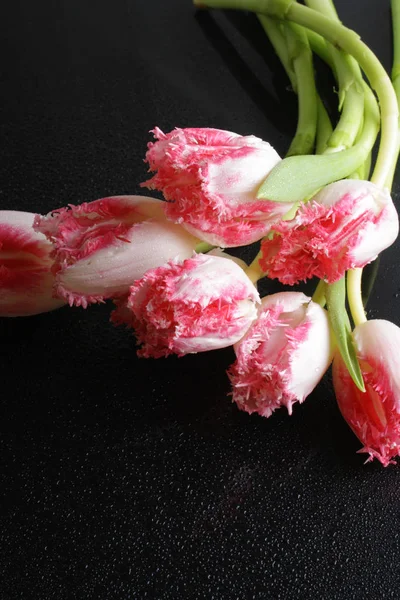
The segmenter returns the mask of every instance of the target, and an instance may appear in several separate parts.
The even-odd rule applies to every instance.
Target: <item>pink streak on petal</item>
[[[135,282],[131,289],[128,301],[118,303],[118,308],[112,316],[112,321],[134,327],[137,338],[142,347],[138,352],[139,356],[156,358],[175,353],[179,355],[225,347],[234,343],[243,336],[256,315],[255,302],[259,301],[257,291],[243,271],[234,261],[216,256],[197,255],[181,263],[170,261],[167,265],[148,271],[141,280]]]
[[[359,452],[370,454],[367,463],[375,458],[385,466],[395,463],[392,459],[400,454],[400,379],[398,365],[398,358],[400,350],[400,329],[392,323],[382,320],[371,320],[355,328],[354,337],[366,390],[363,394],[354,384],[340,356],[336,354],[333,365],[333,382],[338,404],[343,416],[355,434],[364,446]]]
[[[315,276],[332,283],[340,279],[348,269],[364,266],[376,258],[377,254],[393,242],[398,232],[398,219],[396,211],[389,195],[369,182],[357,182],[358,188],[354,189],[355,182],[347,180],[330,185],[309,202],[301,206],[293,221],[282,222],[273,227],[276,233],[273,238],[263,240],[260,265],[270,278],[276,278],[285,284],[293,285]],[[335,190],[338,190],[335,203],[333,202]]]
[[[289,209],[289,205],[257,200],[256,195],[259,186],[280,159],[278,155],[269,144],[253,136],[242,136],[229,132],[211,129],[177,129],[166,135],[157,128],[153,132],[158,141],[149,144],[146,159],[155,175],[142,185],[151,189],[160,189],[168,201],[166,212],[170,219],[182,225],[209,243],[224,246],[240,246],[256,241],[269,232],[272,224],[279,220]]]
[[[257,320],[253,323],[244,337],[235,347],[237,359],[228,372],[232,385],[233,399],[241,410],[251,413],[255,412],[268,418],[278,407],[285,406],[291,415],[293,403],[303,401],[316,385],[328,367],[331,359],[328,321],[324,310],[301,293],[284,292],[265,297],[262,302],[262,307]]]
[[[50,257],[52,246],[43,235],[36,233],[32,227],[34,219],[34,214],[15,211],[0,211],[0,316],[26,316],[48,311],[57,308],[63,304],[62,300],[53,298],[52,290],[54,279],[51,273],[52,261]]]
[[[158,266],[173,257],[184,258],[190,256],[198,241],[180,227],[166,220],[164,211],[165,203],[159,200],[140,196],[124,196],[107,198],[55,211],[45,217],[36,217],[36,228],[47,236],[53,243],[55,248],[53,255],[55,263],[53,269],[56,276],[55,288],[58,295],[64,298],[72,305],[86,307],[89,303],[102,302],[105,298],[116,297],[128,293],[130,285],[144,274],[146,270]]]

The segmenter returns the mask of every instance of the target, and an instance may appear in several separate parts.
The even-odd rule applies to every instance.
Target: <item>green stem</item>
[[[317,126],[316,147],[315,154],[323,154],[326,149],[333,130],[330,118],[324,105],[320,97],[318,95],[317,102],[318,100],[317,107],[318,111],[317,116]]]
[[[331,154],[289,157],[283,160],[274,168],[260,187],[256,197],[281,202],[295,202],[304,200],[314,194],[322,187],[334,181],[347,177],[368,159],[376,139],[379,128],[379,110],[372,92],[366,85],[365,90],[365,120],[363,130],[357,143],[349,149]]]
[[[367,286],[364,295],[362,292],[362,281],[363,269],[357,269],[349,272],[347,276],[348,282],[348,297],[353,319],[356,325],[366,320],[364,308],[368,301],[377,273],[379,265],[379,256],[374,262],[367,267]],[[391,76],[398,104],[400,96],[400,0],[391,0],[393,35],[393,63]],[[400,147],[400,135],[398,132],[398,142],[397,151],[393,156],[391,165],[385,183],[386,187],[390,190],[392,186],[394,176]],[[368,180],[371,163],[371,154],[368,161],[363,165],[364,171],[363,178]]]
[[[365,174],[367,161],[360,165],[351,175],[350,173],[349,179],[354,179],[363,180],[365,179],[364,174]],[[359,133],[360,136],[361,135],[364,123],[362,123]],[[355,140],[359,139],[359,137]]]
[[[264,277],[265,277],[265,274],[262,270],[260,266],[259,261],[262,256],[262,254],[261,250],[260,250],[257,255],[252,262],[247,268],[245,271],[247,275],[254,284],[260,279]]]
[[[338,20],[338,15],[336,9],[332,0],[305,0],[306,5],[315,10],[333,19]]]
[[[400,0],[391,0],[391,1],[393,36],[393,62],[391,76],[393,85],[398,103],[400,98]],[[386,180],[386,186],[391,189],[396,168],[397,161],[400,148],[400,132],[399,135],[397,152],[393,157],[393,159],[389,173]]]
[[[289,52],[287,41],[282,31],[282,25],[278,20],[262,15],[258,15],[259,20],[286,72],[294,92],[302,94],[299,100],[299,114],[303,116],[303,128],[315,130],[315,117],[313,103],[314,98],[308,98],[309,90],[304,83],[304,79],[299,71],[298,72],[301,84],[298,91],[297,75],[293,66],[294,62]],[[329,117],[321,100],[315,89],[317,109],[317,121],[316,126],[317,146],[319,141],[319,147],[325,148],[327,140],[332,132]],[[299,151],[298,142],[296,138],[292,141],[291,148],[288,153],[305,154],[308,148],[300,148],[301,152]],[[299,119],[296,137],[298,138],[299,131],[302,127]],[[309,33],[302,29],[302,40],[304,40],[304,34]],[[315,87],[313,71],[311,74],[314,88]],[[310,120],[307,116],[306,111],[310,111]],[[306,41],[309,49],[308,37]],[[311,57],[306,60],[312,60]],[[292,151],[297,148],[296,152]]]
[[[359,138],[363,128],[364,106],[363,80],[359,67],[354,58],[330,46],[331,54],[335,65],[339,83],[339,109],[342,104],[342,114],[334,133],[331,137],[328,144],[333,150],[342,149],[347,143],[351,145]],[[367,321],[362,300],[361,280],[363,270],[360,268],[351,270],[347,274],[347,295],[351,312],[355,326]],[[334,19],[339,20],[336,10],[331,0],[304,0],[308,6]],[[370,164],[368,160],[349,177],[364,179],[368,178]]]
[[[361,125],[364,109],[364,97],[361,73],[358,69],[358,78],[357,75],[357,65],[354,61],[350,61],[351,57],[333,49],[335,57],[334,60],[339,82],[339,98],[342,108],[340,119],[329,141],[329,147],[336,151],[347,148],[352,146],[356,138]]]
[[[400,94],[400,0],[391,0],[392,19],[393,35],[393,63],[391,75],[394,88],[396,92],[398,98]]]
[[[338,48],[342,49],[356,59],[369,80],[372,87],[377,93],[380,103],[382,119],[381,138],[376,164],[371,180],[380,187],[384,186],[392,168],[393,156],[397,155],[398,139],[397,131],[398,125],[398,103],[390,79],[379,61],[367,45],[363,43],[355,32],[343,26],[338,22],[327,17],[292,0],[194,0],[195,5],[213,8],[247,10],[291,21],[310,29],[321,35]]]
[[[332,134],[333,130],[330,118],[321,99],[318,96],[318,112],[317,127],[316,150],[316,154],[323,154],[327,148],[329,140]],[[335,66],[333,62],[326,43],[324,39],[318,34],[310,30],[306,30],[311,50],[321,58],[332,70],[335,78],[337,78]]]
[[[339,85],[339,108],[341,115],[338,123],[328,143],[327,152],[332,151],[338,151],[352,146],[359,132],[363,117],[364,107],[364,101],[363,82],[361,72],[357,62],[347,54],[342,51],[337,49],[330,44],[329,50],[332,57]],[[305,0],[306,4],[311,8],[337,21],[339,21],[335,8],[331,0]]]
[[[362,268],[358,268],[347,271],[347,296],[351,313],[355,326],[367,321],[362,300],[361,286],[362,274]]]
[[[370,153],[363,164],[359,166],[359,168],[348,177],[351,179],[367,180],[369,179],[372,161],[372,153]],[[361,137],[364,124],[363,123],[359,133]],[[377,104],[375,108],[378,114],[379,109]],[[364,83],[365,86],[368,87],[367,84]],[[372,97],[375,99],[375,97],[371,94]],[[358,141],[359,137],[355,140]],[[367,90],[366,93],[370,93]],[[369,88],[368,89],[370,92]]]
[[[291,61],[289,57],[288,49],[285,36],[282,31],[281,24],[280,22],[265,15],[257,15],[260,22],[268,38],[284,68],[289,79],[292,88],[295,93],[297,93],[297,81],[295,72]]]
[[[335,75],[335,66],[324,39],[319,35],[309,30],[308,31],[308,36],[311,49],[316,54],[330,67]],[[369,176],[371,168],[372,155],[369,153],[364,163],[360,165],[354,173],[350,174],[350,178],[369,179]],[[374,95],[370,93],[370,90],[365,82],[364,87],[369,89],[364,92],[369,94],[369,102],[374,105],[373,111],[377,118],[380,119],[379,114],[379,107]],[[363,130],[363,124],[361,125],[359,134],[355,141],[358,142]],[[364,107],[368,111],[368,105]]]
[[[296,77],[298,98],[298,122],[296,132],[286,156],[311,154],[313,152],[317,127],[317,95],[316,91],[312,58],[312,53],[310,49],[307,36],[304,29],[292,23],[287,22],[284,24],[289,57]]]
[[[199,242],[196,246],[195,249],[196,254],[197,253],[206,253],[210,251],[216,247],[206,242],[200,241]]]
[[[320,280],[312,297],[312,301],[318,304],[323,308],[324,307],[326,303],[325,290],[326,285],[324,281]]]
[[[312,51],[320,57],[322,61],[328,65],[332,71],[336,80],[337,80],[337,76],[335,66],[331,55],[325,40],[322,36],[310,30],[307,30],[307,34],[310,46]]]

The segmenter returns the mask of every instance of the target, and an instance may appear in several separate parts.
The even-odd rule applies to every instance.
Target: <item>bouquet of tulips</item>
[[[252,135],[244,136],[217,129],[177,128],[168,134],[155,127],[145,158],[152,176],[141,186],[162,192],[164,200],[143,196],[117,196],[57,209],[46,215],[0,210],[0,315],[5,317],[33,315],[67,305],[84,307],[110,299],[114,304],[111,321],[133,328],[139,346],[138,355],[147,358],[178,356],[233,346],[237,359],[228,371],[233,399],[240,409],[267,417],[284,405],[291,415],[293,404],[305,401],[333,362],[333,384],[341,413],[363,445],[361,450],[387,467],[400,452],[400,327],[385,320],[367,320],[361,292],[362,270],[396,239],[400,225],[390,192],[399,150],[400,0],[392,0],[394,35],[394,63],[392,80],[358,35],[341,24],[331,0],[305,0],[305,6],[294,0],[194,0],[198,7],[247,10],[256,13],[298,96],[298,128],[284,160],[268,143]],[[338,114],[334,124],[320,96],[314,78],[313,53],[319,56],[332,70],[338,89]],[[299,291],[284,291],[260,298],[256,282],[266,276],[293,287],[314,277],[318,281],[312,298]],[[245,246],[258,243],[256,256],[250,266],[225,250]],[[372,152],[380,132],[379,146],[371,177]]]

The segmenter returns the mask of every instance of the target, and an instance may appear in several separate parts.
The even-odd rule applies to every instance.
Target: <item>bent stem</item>
[[[309,46],[308,38],[304,29],[289,23],[282,24],[278,21],[264,15],[258,15],[259,20],[286,72],[293,90],[298,96],[298,120],[296,132],[286,156],[308,154],[312,152],[317,130],[317,104],[320,100],[316,90],[312,58],[312,53]]]
[[[364,126],[359,139],[355,145],[343,151],[330,154],[288,157],[278,163],[269,174],[258,190],[257,197],[268,199],[272,201],[291,203],[305,200],[313,195],[322,187],[332,182],[347,177],[368,159],[375,142],[379,129],[379,110],[373,94],[369,87],[365,85],[365,115]]]
[[[391,0],[392,19],[393,37],[393,62],[391,74],[392,81],[398,103],[400,98],[400,0]],[[395,172],[400,146],[400,134],[398,131],[398,142],[397,151],[393,157],[393,159],[389,173],[386,180],[386,186],[391,189]]]
[[[292,0],[194,0],[195,5],[213,8],[248,10],[291,21],[310,29],[321,35],[336,47],[341,49],[354,57],[368,78],[372,88],[376,91],[380,103],[382,119],[381,138],[376,164],[371,181],[383,188],[390,174],[394,155],[397,156],[398,138],[398,106],[396,96],[389,77],[379,61],[367,45],[363,43],[355,32],[345,27],[338,22]]]
[[[335,67],[335,71],[339,86],[339,111],[341,111],[341,115],[338,123],[328,142],[327,152],[335,152],[352,146],[361,128],[364,110],[364,97],[363,82],[360,69],[357,62],[349,55],[329,44],[328,49]],[[331,0],[305,0],[307,6],[339,22],[336,10]]]
[[[297,81],[296,74],[293,68],[292,63],[289,57],[288,49],[285,37],[282,31],[280,22],[265,15],[258,15],[259,22],[262,26],[282,65],[290,81],[291,86],[294,92],[297,93]]]
[[[291,61],[296,78],[298,98],[298,122],[296,132],[288,151],[287,156],[310,154],[313,152],[317,127],[317,95],[315,83],[312,56],[307,36],[304,29],[292,23],[285,22],[284,28],[287,42],[289,60]]]
[[[348,272],[347,277],[348,297],[350,308],[355,325],[367,321],[364,308],[367,302],[376,276],[379,263],[379,256],[370,267],[372,274],[369,278],[368,285],[368,289],[364,299],[362,292],[362,279],[363,269],[356,269]],[[393,35],[393,64],[391,74],[392,81],[397,101],[399,104],[400,92],[400,0],[391,0]],[[390,191],[392,185],[400,147],[400,134],[398,130],[397,150],[393,155],[389,171],[386,178],[385,185]],[[371,161],[371,155],[368,162],[364,166],[364,178],[368,178]]]
[[[333,130],[330,118],[326,109],[320,97],[318,95],[317,102],[317,126],[316,145],[315,154],[323,154],[327,148],[329,140],[332,134]]]
[[[333,72],[336,79],[335,70],[335,66],[324,39],[320,35],[308,30],[308,37],[311,49],[316,54],[328,65]],[[350,176],[350,178],[368,179],[369,177],[371,167],[372,157],[371,153],[369,153],[364,163],[359,166]],[[373,106],[373,112],[377,121],[380,120],[380,114],[378,104],[374,95],[367,84],[363,81],[364,89],[364,93],[368,95],[368,103],[365,107],[365,112],[369,111],[368,106]],[[364,126],[364,120],[355,141],[357,143],[361,137]]]

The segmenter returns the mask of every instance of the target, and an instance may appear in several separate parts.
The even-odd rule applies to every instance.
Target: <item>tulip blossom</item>
[[[167,220],[164,213],[165,202],[141,196],[116,196],[102,199],[54,211],[45,217],[37,216],[35,224],[36,230],[45,234],[55,247],[54,253],[55,291],[57,295],[64,298],[72,305],[87,307],[88,303],[101,302],[106,298],[115,297],[128,292],[130,285],[137,279],[141,278],[146,271],[162,264],[172,258],[185,258],[190,256],[199,241],[183,229]]]
[[[0,211],[0,316],[23,316],[32,315],[52,310],[61,306],[65,301],[53,297],[52,293],[54,278],[51,272],[52,260],[50,256],[53,248],[43,235],[34,231],[33,226],[35,215],[31,213],[15,211]]]
[[[291,209],[290,204],[258,200],[256,196],[259,187],[272,169],[281,159],[270,144],[254,136],[243,136],[227,131],[203,128],[176,129],[166,135],[157,127],[153,132],[157,141],[149,144],[146,159],[155,175],[142,185],[152,189],[161,190],[169,202],[166,209],[167,216],[201,239],[213,245],[227,247],[247,245],[260,239],[270,231],[272,225]]]
[[[234,261],[224,257],[198,254],[182,262],[171,261],[166,265],[147,271],[143,278],[135,282],[130,289],[130,294],[126,302],[117,303],[118,307],[111,317],[115,323],[124,323],[134,328],[138,341],[142,346],[138,353],[139,356],[157,358],[175,353],[181,356],[187,354],[227,347],[238,341],[246,332],[257,314],[256,305],[259,301],[258,292],[241,267]]]
[[[282,222],[274,227],[276,234],[262,242],[260,265],[270,278],[278,278],[282,283],[292,285],[315,276],[332,283],[342,278],[346,270],[364,266],[376,258],[379,253],[393,243],[398,234],[399,225],[397,213],[389,193],[370,182],[355,180],[343,180],[327,186],[308,202],[301,205],[295,218],[291,221]]]
[[[358,358],[364,381],[366,392],[361,392],[353,382],[339,354],[335,356],[333,364],[333,382],[338,404],[344,418],[364,446],[359,452],[370,454],[367,462],[376,457],[385,467],[392,462],[392,458],[400,454],[400,372],[399,367],[400,345],[400,328],[390,322],[383,320],[371,320],[358,325],[353,333]]]
[[[228,372],[232,385],[233,399],[241,410],[269,417],[278,407],[285,406],[291,415],[294,402],[302,402],[313,390],[328,368],[332,358],[330,335],[327,312],[303,293],[295,292],[281,292],[263,298],[258,317],[251,326],[245,335],[234,347],[237,359]]]

